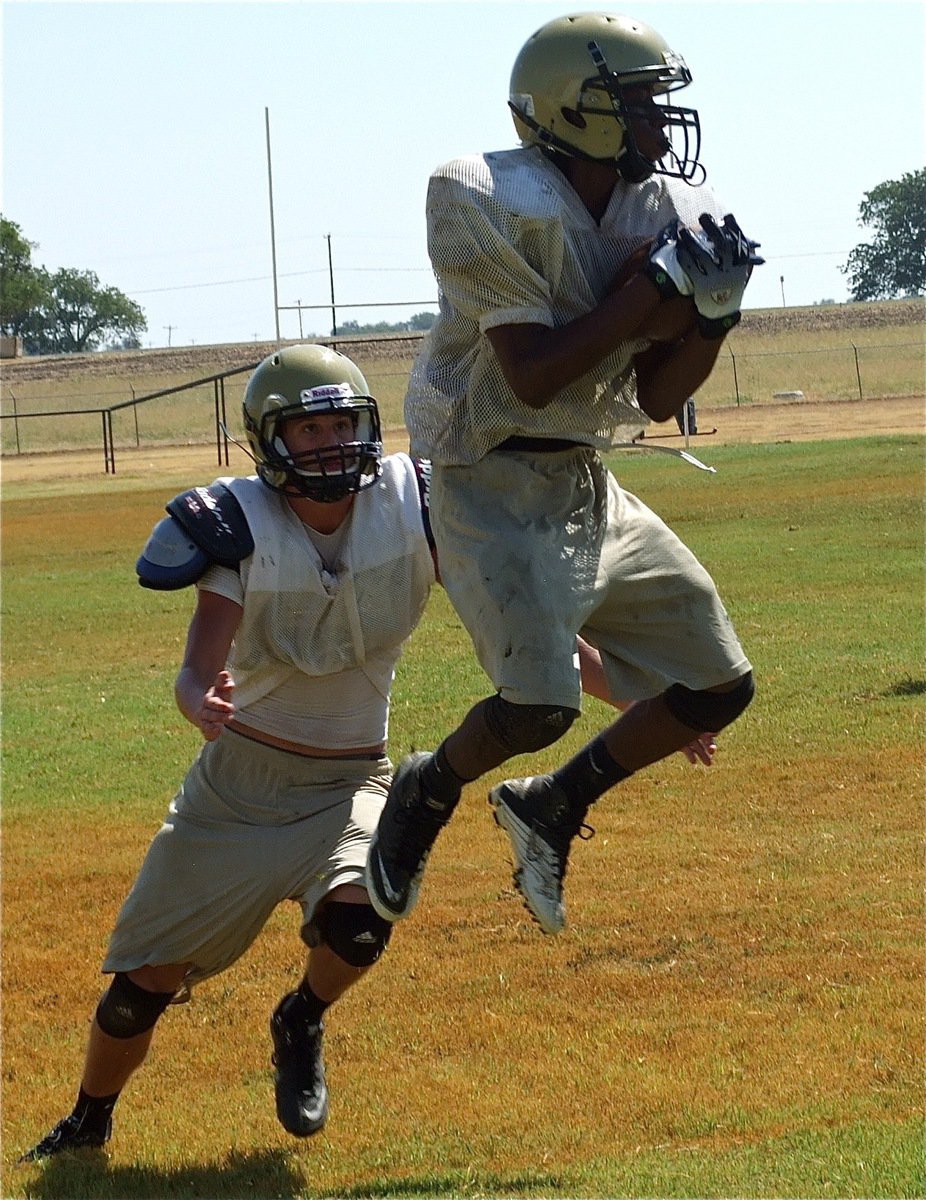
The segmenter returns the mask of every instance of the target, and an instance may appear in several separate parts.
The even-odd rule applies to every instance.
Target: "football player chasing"
[[[392,929],[370,906],[362,878],[368,843],[392,779],[386,748],[389,692],[402,645],[417,623],[435,577],[420,469],[404,454],[384,457],[377,406],[357,365],[336,352],[315,345],[288,347],[262,361],[248,382],[242,408],[258,475],[192,489],[172,501],[138,561],[140,582],[155,589],[197,585],[197,598],[174,694],[181,713],[202,733],[204,743],[174,799],[118,917],[102,970],[114,975],[94,1014],[77,1104],[21,1161],[108,1142],[113,1108],[128,1079],[147,1056],[156,1023],[168,1005],[187,999],[193,986],[228,969],[249,948],[275,908],[288,899],[300,904],[307,963],[300,984],[281,999],[271,1019],[277,1117],[288,1132],[302,1138],[321,1130],[329,1113],[322,1047],[325,1012],[380,959]]]

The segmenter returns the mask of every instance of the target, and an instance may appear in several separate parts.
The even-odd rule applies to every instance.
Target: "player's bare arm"
[[[539,324],[502,325],[489,330],[486,334],[498,359],[507,382],[519,399],[532,408],[544,408],[565,387],[579,379],[641,330],[660,306],[660,297],[655,287],[642,275],[635,275],[616,291],[609,294],[593,309],[572,321],[554,328]]]
[[[658,343],[634,359],[637,383],[637,399],[642,410],[653,420],[659,422],[672,418],[682,405],[708,378],[717,360],[724,339],[705,339],[699,332],[693,322],[688,334],[672,344]]]
[[[217,738],[226,724],[234,717],[235,707],[231,699],[234,683],[225,666],[230,648],[243,611],[240,605],[221,595],[202,589],[198,592],[197,603],[188,631],[185,655],[175,683],[175,700],[181,712],[210,742]]]

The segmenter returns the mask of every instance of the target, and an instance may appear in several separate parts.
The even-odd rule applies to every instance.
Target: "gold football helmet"
[[[316,343],[284,347],[261,361],[247,384],[243,404],[244,426],[260,479],[275,491],[297,493],[322,502],[333,502],[374,483],[380,474],[383,451],[381,428],[377,405],[360,370],[348,357]],[[348,412],[355,427],[355,439],[291,456],[282,437],[282,424],[289,419],[304,414],[336,414]]]
[[[698,161],[700,150],[700,126],[696,110],[659,103],[659,109],[671,148],[658,161],[644,157],[636,145],[629,123],[635,108],[625,95],[627,86],[645,85],[654,99],[689,85],[692,76],[682,57],[674,52],[657,32],[640,20],[610,13],[583,13],[556,18],[543,26],[526,42],[515,62],[511,77],[509,104],[522,145],[537,144],[573,156],[616,163],[628,182],[640,182],[655,172],[691,181],[704,172]]]

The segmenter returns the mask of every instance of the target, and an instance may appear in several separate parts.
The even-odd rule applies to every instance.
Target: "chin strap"
[[[610,450],[633,451],[644,453],[661,453],[676,457],[697,468],[710,473],[716,473],[716,468],[705,464],[688,451],[677,448],[657,446],[644,442],[631,441],[612,443]]]

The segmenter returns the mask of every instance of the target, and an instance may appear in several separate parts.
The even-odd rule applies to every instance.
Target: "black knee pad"
[[[578,710],[563,706],[514,704],[505,700],[498,694],[485,701],[484,717],[491,734],[508,753],[509,757],[519,754],[537,751],[551,745],[567,732],[574,720],[580,715]]]
[[[363,903],[358,904],[332,900],[324,905],[314,921],[322,941],[337,955],[352,967],[361,968],[371,966],[380,958],[386,947],[392,932],[392,924],[382,919],[370,905]]]
[[[753,698],[755,691],[754,674],[750,671],[740,678],[736,687],[726,692],[694,691],[680,684],[675,684],[663,694],[669,710],[676,719],[698,733],[709,732],[718,733],[741,715]]]
[[[152,992],[137,985],[125,973],[116,972],[109,988],[101,1000],[96,1011],[97,1024],[103,1032],[114,1038],[127,1039],[148,1031],[153,1027],[173,997],[174,993]]]

